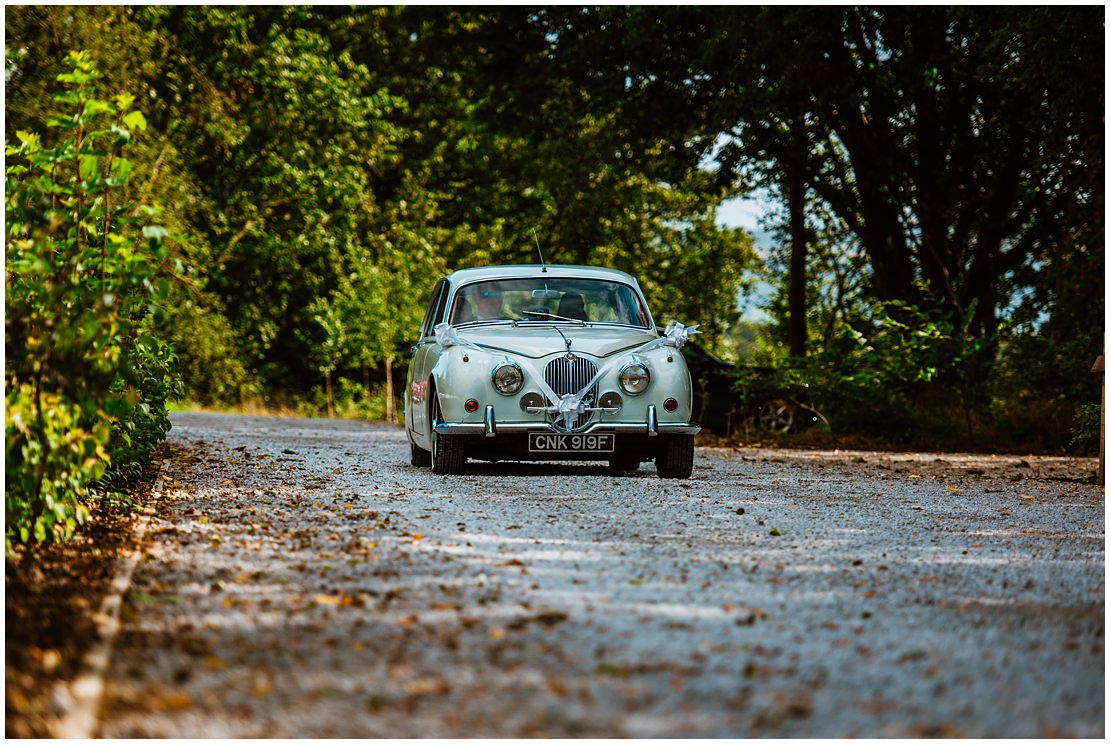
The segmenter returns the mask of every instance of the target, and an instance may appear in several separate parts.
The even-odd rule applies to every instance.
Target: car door
[[[445,279],[441,279],[434,288],[419,333],[419,337],[412,349],[406,392],[406,419],[413,439],[421,444],[428,444],[427,396],[428,392],[428,373],[438,357],[438,347],[435,343],[433,330],[443,313],[450,287],[449,282]],[[429,361],[429,356],[436,357]]]

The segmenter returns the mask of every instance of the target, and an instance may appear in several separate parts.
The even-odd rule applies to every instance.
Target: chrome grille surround
[[[597,372],[597,367],[591,360],[575,355],[568,354],[550,361],[544,369],[544,380],[557,395],[578,394]],[[553,424],[558,431],[579,431],[587,426],[593,418],[593,413],[588,412],[576,419],[574,427],[569,427],[564,423]],[[596,383],[582,398],[588,405],[593,406],[598,396],[598,387]],[[552,414],[549,418],[553,421],[556,415]]]

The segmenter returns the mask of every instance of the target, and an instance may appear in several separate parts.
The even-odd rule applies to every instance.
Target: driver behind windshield
[[[476,285],[474,289],[475,320],[484,320],[499,319],[503,317],[502,308],[502,293],[496,283],[490,282],[484,282]]]

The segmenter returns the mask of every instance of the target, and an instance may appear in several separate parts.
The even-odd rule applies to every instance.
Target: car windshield
[[[629,285],[610,281],[579,278],[530,278],[489,280],[463,286],[457,291],[449,316],[449,322],[455,325],[490,320],[534,321],[539,322],[566,321],[621,324],[642,327],[649,327],[649,316],[637,294]]]

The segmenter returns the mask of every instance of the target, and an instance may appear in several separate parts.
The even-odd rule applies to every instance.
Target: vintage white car
[[[679,349],[693,330],[678,323],[658,331],[636,280],[625,272],[595,267],[543,265],[464,268],[440,280],[434,288],[411,359],[405,395],[406,426],[413,466],[431,466],[434,473],[460,474],[468,460],[606,460],[614,470],[633,470],[652,459],[661,478],[689,478],[693,468],[694,436],[701,428],[691,421],[692,393],[690,373]]]

